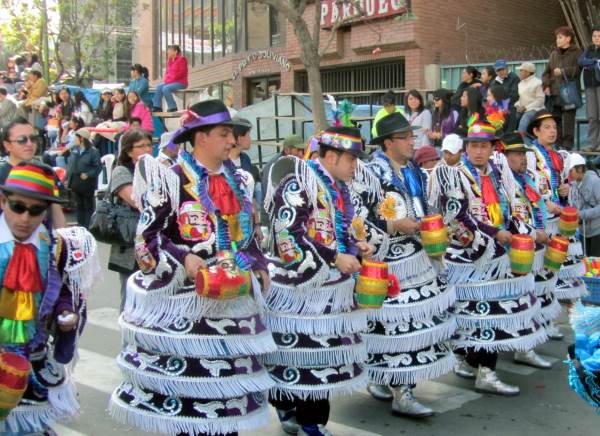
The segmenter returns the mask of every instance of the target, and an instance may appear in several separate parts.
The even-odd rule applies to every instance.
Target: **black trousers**
[[[330,405],[329,400],[302,400],[298,398],[291,400],[286,398],[282,399],[277,399],[273,398],[268,401],[277,409],[287,411],[295,408],[296,412],[296,419],[299,425],[304,425],[319,424],[326,425],[328,421],[330,410]]]
[[[596,235],[596,236],[585,238],[585,242],[586,256],[596,257],[600,257],[600,235]]]
[[[89,229],[90,220],[93,213],[95,209],[95,202],[94,193],[86,194],[81,194],[73,191],[73,193],[77,210],[77,221],[78,225]]]
[[[481,350],[476,351],[471,348],[464,350],[455,350],[456,354],[465,356],[465,360],[470,367],[477,368],[481,365],[495,371],[498,358],[498,353]]]

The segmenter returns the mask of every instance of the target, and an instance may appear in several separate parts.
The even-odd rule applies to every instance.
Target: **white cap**
[[[565,166],[568,174],[575,166],[583,165],[587,165],[585,160],[580,154],[574,153],[570,153],[566,160],[566,164]]]
[[[161,135],[160,140],[159,149],[161,149],[167,146],[172,138],[175,132],[173,131],[169,132],[166,132]]]
[[[530,62],[524,62],[516,69],[520,70],[524,70],[528,72],[533,74],[536,72],[536,68],[534,64]]]
[[[463,140],[456,134],[448,134],[443,140],[441,149],[449,152],[453,154],[456,154],[463,149]]]

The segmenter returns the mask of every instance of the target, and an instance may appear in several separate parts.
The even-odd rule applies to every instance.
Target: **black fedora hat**
[[[519,132],[515,131],[513,132],[507,132],[501,136],[500,141],[502,148],[502,153],[515,152],[526,152],[531,149],[524,143],[523,135]]]
[[[552,113],[545,109],[541,109],[535,113],[532,119],[527,127],[527,133],[532,136],[534,136],[533,129],[539,127],[544,119],[552,118],[558,123],[560,122],[558,118]]]
[[[188,141],[192,141],[194,133],[198,128],[208,126],[221,125],[234,126],[243,124],[232,119],[230,113],[226,105],[221,100],[209,100],[197,103],[193,105],[186,111],[184,116],[181,121],[183,126],[175,132],[171,141],[172,143],[177,144],[184,143]]]
[[[396,133],[411,132],[420,128],[417,126],[411,126],[406,118],[400,112],[394,112],[394,113],[387,115],[377,122],[376,128],[378,136],[372,139],[372,144],[382,144],[385,139]]]

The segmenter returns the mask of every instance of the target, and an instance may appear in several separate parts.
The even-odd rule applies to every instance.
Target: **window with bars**
[[[370,91],[405,88],[405,63],[404,58],[399,58],[394,60],[377,63],[347,65],[328,68],[323,68],[321,71],[323,93]],[[297,73],[295,82],[296,92],[308,92],[308,79],[306,71],[301,71]],[[368,96],[352,98],[357,103],[367,103]]]

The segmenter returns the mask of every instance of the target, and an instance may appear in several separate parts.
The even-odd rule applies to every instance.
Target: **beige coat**
[[[527,111],[537,111],[544,108],[545,96],[542,86],[542,81],[534,75],[532,75],[519,82],[518,87],[519,100],[515,103],[515,107],[519,108],[523,108]]]
[[[46,81],[42,77],[35,82],[31,84],[31,86],[28,91],[29,91],[28,96],[24,103],[25,106],[30,107],[39,99],[47,96],[48,92]]]

